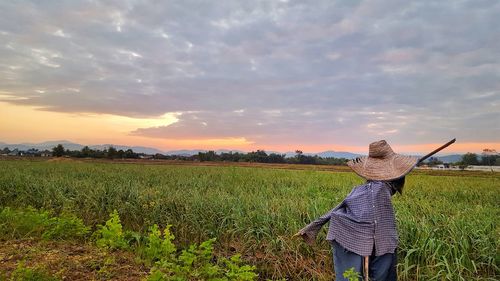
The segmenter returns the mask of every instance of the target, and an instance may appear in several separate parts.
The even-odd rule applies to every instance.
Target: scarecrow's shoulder
[[[365,184],[371,184],[373,186],[390,186],[389,182],[386,181],[374,180],[373,181],[369,181]]]
[[[369,190],[373,188],[389,188],[391,187],[389,183],[385,181],[368,181],[360,185],[354,187],[351,193],[356,193]]]

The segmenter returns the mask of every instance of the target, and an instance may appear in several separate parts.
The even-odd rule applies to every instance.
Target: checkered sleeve
[[[333,212],[339,208],[343,203],[343,202],[337,206],[318,218],[300,230],[299,232],[307,243],[312,244],[314,243],[318,234],[321,229],[326,223],[330,221]]]

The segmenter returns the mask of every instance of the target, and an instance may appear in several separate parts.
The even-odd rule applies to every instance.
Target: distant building
[[[40,154],[41,157],[51,157],[52,155],[53,154],[49,151],[42,151]]]
[[[491,171],[500,172],[500,166],[483,166],[475,165],[471,165],[467,167],[466,170],[483,171]]]
[[[39,153],[38,149],[32,148],[30,149],[29,149],[25,151],[24,150],[24,155],[29,156],[40,156],[40,151]]]
[[[142,159],[152,159],[155,157],[152,155],[139,155],[139,158]]]
[[[443,170],[459,170],[478,171],[485,171],[500,172],[500,166],[487,166],[471,165],[464,167],[462,167],[454,165],[445,164],[442,164],[431,167],[429,167],[423,166],[417,167],[418,169],[422,169]]]

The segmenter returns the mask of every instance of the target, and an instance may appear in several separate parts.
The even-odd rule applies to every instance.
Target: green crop
[[[20,209],[12,209],[8,207],[0,209],[0,239],[14,239],[30,237],[39,237],[50,240],[82,239],[89,233],[90,229],[84,225],[82,220],[71,214],[64,213],[57,217],[53,217],[48,211],[39,211],[32,208]]]
[[[353,173],[337,173],[309,170],[305,171],[236,167],[214,167],[94,163],[0,161],[0,190],[0,206],[16,208],[26,206],[47,210],[55,214],[74,213],[88,225],[94,226],[104,223],[113,210],[117,210],[124,228],[145,234],[151,225],[157,224],[160,230],[171,224],[177,247],[188,247],[193,243],[199,244],[216,236],[214,255],[221,257],[241,253],[242,260],[256,266],[260,278],[274,278],[331,280],[333,266],[329,243],[324,240],[325,232],[320,233],[317,245],[311,247],[291,237],[296,231],[340,202],[354,186],[363,182]],[[398,269],[400,280],[500,280],[500,229],[497,222],[500,215],[500,174],[448,172],[444,175],[413,173],[408,176],[404,194],[395,196],[393,200],[396,212],[400,240],[398,251]],[[127,242],[135,240],[146,245],[146,240],[124,232],[123,237]]]

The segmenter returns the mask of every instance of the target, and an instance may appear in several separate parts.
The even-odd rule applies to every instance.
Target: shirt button
[[[374,222],[376,225],[377,221],[377,220],[375,220]]]
[[[373,205],[373,208],[375,208],[375,205]]]

